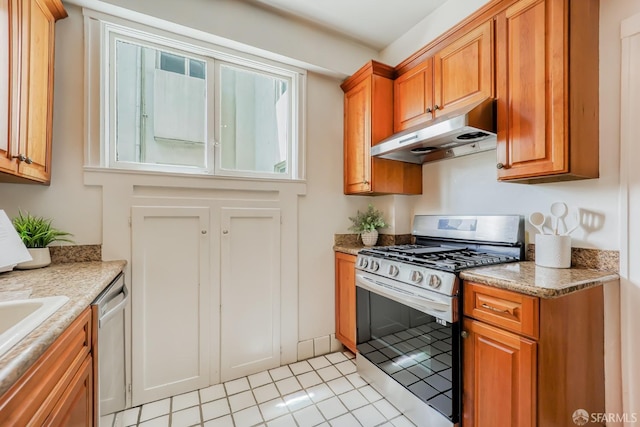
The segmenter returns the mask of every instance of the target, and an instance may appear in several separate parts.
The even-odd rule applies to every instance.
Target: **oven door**
[[[413,421],[419,425],[449,426],[459,423],[461,401],[459,324],[457,320],[457,297],[448,297],[453,322],[441,319],[450,315],[442,311],[442,305],[429,300],[417,302],[414,295],[404,300],[402,291],[385,286],[375,286],[371,284],[379,281],[377,276],[358,271],[356,277],[357,332],[358,368],[360,373],[377,387]],[[398,395],[410,393],[407,399]],[[414,401],[416,407],[406,407]],[[399,398],[395,403],[392,396]]]

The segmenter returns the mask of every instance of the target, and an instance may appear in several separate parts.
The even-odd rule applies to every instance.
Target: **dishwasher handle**
[[[129,292],[124,282],[120,293],[116,294],[108,300],[110,301],[123,294],[123,299],[115,306],[112,309],[100,316],[98,328],[102,328],[103,324],[110,320],[112,318],[127,304],[128,300]]]

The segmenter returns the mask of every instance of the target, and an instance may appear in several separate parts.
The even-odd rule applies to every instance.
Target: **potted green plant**
[[[348,218],[352,221],[352,226],[348,229],[360,234],[362,241],[365,246],[372,246],[376,244],[378,237],[378,229],[387,227],[388,225],[385,221],[382,212],[374,208],[373,205],[369,204],[367,210],[363,212],[357,211],[356,215]]]
[[[71,234],[52,227],[52,220],[32,215],[30,213],[19,211],[19,215],[12,220],[13,225],[22,241],[25,245],[34,260],[18,264],[15,268],[22,269],[29,269],[47,266],[51,263],[50,252],[48,246],[50,243],[58,241],[74,242],[68,238]]]

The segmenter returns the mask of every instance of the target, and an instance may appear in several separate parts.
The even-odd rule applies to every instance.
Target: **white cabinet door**
[[[221,381],[226,381],[280,366],[280,210],[267,208],[223,208],[221,218]]]
[[[133,206],[132,211],[132,400],[133,406],[209,386],[210,356],[211,288],[209,275],[210,265],[209,207],[153,207]]]

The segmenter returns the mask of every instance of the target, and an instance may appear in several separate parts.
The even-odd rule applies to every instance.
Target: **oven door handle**
[[[362,288],[382,296],[388,297],[398,302],[409,305],[423,312],[434,311],[444,313],[451,311],[451,305],[423,297],[417,297],[405,294],[391,287],[378,282],[370,278],[360,274],[356,274],[356,285]]]

